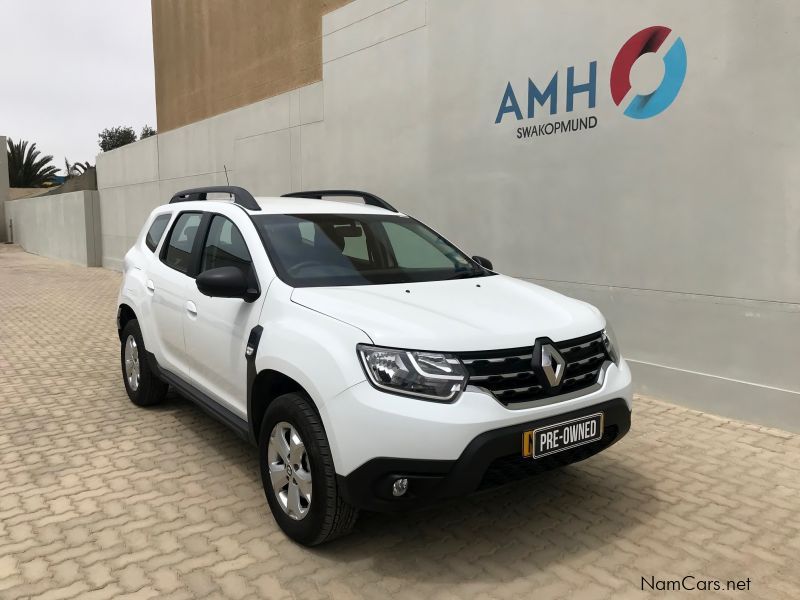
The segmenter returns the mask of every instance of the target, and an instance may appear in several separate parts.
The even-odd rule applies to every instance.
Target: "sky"
[[[0,122],[0,135],[35,142],[42,153],[52,155],[54,164],[63,170],[64,160],[94,163],[99,152],[98,133],[106,127],[129,125],[139,133],[143,125],[157,126],[156,118],[150,0],[0,0]]]

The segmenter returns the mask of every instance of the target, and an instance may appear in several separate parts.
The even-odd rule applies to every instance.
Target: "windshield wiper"
[[[485,273],[481,271],[469,271],[456,273],[454,275],[446,277],[445,280],[466,279],[470,278],[481,277],[485,275]]]

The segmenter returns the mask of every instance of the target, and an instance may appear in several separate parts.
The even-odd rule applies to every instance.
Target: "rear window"
[[[155,218],[148,231],[146,237],[145,242],[147,246],[151,251],[155,251],[162,236],[169,222],[171,215],[169,214],[164,214]]]
[[[201,220],[201,214],[197,213],[184,213],[179,216],[174,225],[163,256],[163,261],[166,265],[183,273],[188,273],[191,263],[191,256],[194,243]]]

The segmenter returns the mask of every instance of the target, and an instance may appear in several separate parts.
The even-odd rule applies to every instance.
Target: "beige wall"
[[[322,76],[322,15],[346,4],[352,0],[152,0],[152,11],[158,130],[165,131],[262,100],[319,80]]]

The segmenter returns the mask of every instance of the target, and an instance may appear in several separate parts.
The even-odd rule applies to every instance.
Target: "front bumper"
[[[468,388],[452,405],[414,399],[381,392],[364,381],[350,387],[319,407],[329,439],[337,474],[346,476],[371,460],[383,457],[456,462],[472,441],[484,433],[520,424],[527,424],[593,407],[607,401],[622,398],[630,410],[632,406],[631,373],[624,359],[619,366],[609,364],[601,388],[577,397],[521,409],[509,409],[486,392]]]
[[[631,412],[627,401],[621,397],[581,409],[485,432],[474,438],[456,460],[434,460],[399,458],[375,458],[368,461],[346,476],[338,476],[339,491],[347,501],[362,509],[385,512],[417,508],[444,498],[465,495],[480,489],[492,487],[587,458],[607,448],[624,436],[630,428]],[[603,435],[600,440],[535,460],[521,457],[522,432],[601,411],[605,414]],[[408,492],[398,499],[392,495],[392,485],[400,476],[409,480]]]

